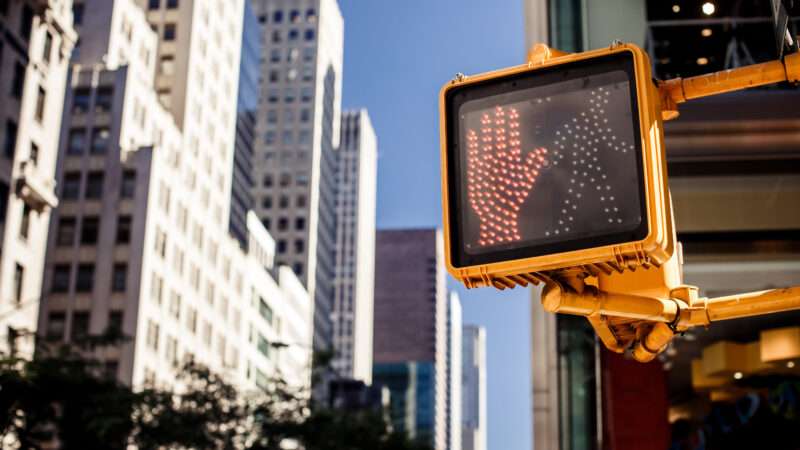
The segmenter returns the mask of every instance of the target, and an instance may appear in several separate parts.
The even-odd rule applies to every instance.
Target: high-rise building
[[[294,384],[308,384],[311,307],[307,292],[288,267],[273,268],[275,243],[254,214],[247,216],[248,246],[245,252],[229,231],[237,110],[238,71],[222,68],[239,68],[244,14],[243,0],[208,2],[185,0],[83,0],[74,6],[81,9],[80,46],[75,49],[64,112],[57,177],[61,202],[51,220],[44,285],[46,293],[39,322],[45,338],[75,342],[108,329],[120,330],[132,339],[104,354],[108,371],[134,387],[147,383],[170,384],[179,365],[186,360],[199,361],[244,387],[263,385],[278,370]]]
[[[373,312],[374,298],[376,186],[377,166],[377,140],[366,110],[343,112],[341,122],[341,143],[337,152],[335,217],[336,223],[334,297],[332,318],[333,328],[334,355],[333,366],[339,375],[371,383],[372,375]]]
[[[343,20],[336,0],[251,0],[261,25],[261,79],[256,148],[252,164],[256,185],[253,189],[256,213],[277,241],[277,262],[291,266],[305,284],[314,301],[314,347],[320,349],[331,349],[333,328],[331,320],[334,293],[335,193],[336,148],[339,138],[343,50]]]
[[[32,353],[39,309],[47,232],[51,211],[58,203],[55,194],[55,172],[61,115],[67,76],[68,60],[77,37],[74,32],[71,0],[14,0],[0,2],[0,89],[3,100],[0,110],[0,141],[3,147],[0,156],[0,336],[0,352],[14,351],[18,355],[30,357]]]
[[[244,1],[245,10],[243,26],[237,100],[237,113],[230,215],[230,232],[239,242],[242,248],[247,248],[247,214],[254,206],[252,191],[255,184],[252,171],[252,162],[256,137],[256,120],[259,96],[260,42],[261,37],[260,28],[249,1]]]
[[[446,407],[446,449],[451,450],[462,450],[462,347],[462,311],[460,299],[457,293],[451,292],[448,299],[447,324],[447,369],[446,390],[447,394]]]
[[[446,449],[447,406],[447,304],[443,252],[443,237],[440,230],[430,229],[412,230],[378,230],[376,240],[374,349],[373,382],[386,385],[392,391],[391,406],[393,421],[396,429],[405,430],[410,436],[429,440],[436,450]],[[403,419],[413,417],[414,421]],[[405,424],[414,425],[410,429]]]
[[[462,404],[462,450],[487,450],[487,406],[486,363],[486,330],[482,327],[467,324],[463,328],[462,377],[463,381],[462,388],[463,399]]]
[[[792,379],[786,371],[795,361],[776,361],[764,368],[705,372],[704,356],[711,347],[731,349],[728,360],[742,358],[743,344],[759,346],[760,335],[775,328],[796,326],[800,314],[796,311],[711,324],[708,330],[692,330],[676,338],[654,363],[639,364],[597,347],[594,332],[583,317],[546,314],[540,306],[538,289],[533,290],[532,328],[532,358],[534,449],[618,449],[674,447],[702,441],[705,448],[755,447],[768,435],[773,442],[785,442],[796,433],[791,426],[778,425],[784,419],[769,408],[766,393],[756,388],[759,379],[769,379],[774,388]],[[800,208],[786,206],[800,202],[800,159],[797,139],[800,123],[793,106],[800,92],[787,84],[688,101],[679,107],[679,117],[664,124],[666,156],[678,241],[682,242],[684,283],[700,286],[700,296],[718,296],[795,285],[800,281],[799,249]],[[541,41],[565,51],[580,51],[607,46],[613,38],[635,43],[648,50],[655,79],[691,76],[776,59],[771,1],[727,2],[712,1],[670,2],[631,0],[606,0],[587,2],[572,0],[526,0],[528,45]],[[759,420],[744,419],[721,427],[718,418],[745,406],[736,399],[756,399],[748,406]],[[795,18],[800,12],[797,3],[789,12]],[[757,349],[757,364],[765,362]]]

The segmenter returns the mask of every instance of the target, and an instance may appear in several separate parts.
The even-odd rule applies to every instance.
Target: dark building
[[[239,242],[242,248],[247,248],[247,214],[254,206],[251,190],[254,185],[252,169],[256,128],[256,115],[258,110],[260,49],[260,32],[259,25],[249,1],[245,1],[242,40],[242,46],[238,86],[236,135],[235,142],[229,225],[230,232]]]
[[[375,306],[373,383],[386,385],[391,390],[391,410],[395,429],[402,430],[414,437],[430,437],[432,445],[438,450],[446,447],[447,310],[443,261],[443,243],[441,231],[433,229],[414,230],[379,230],[376,239]]]

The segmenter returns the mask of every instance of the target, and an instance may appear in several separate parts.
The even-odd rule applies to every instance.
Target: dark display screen
[[[631,63],[630,70],[618,69],[588,73],[575,70],[560,77],[551,76],[538,80],[515,80],[461,97],[453,111],[457,120],[457,164],[459,176],[455,186],[459,204],[454,215],[460,239],[460,259],[467,264],[505,259],[511,256],[523,257],[641,239],[647,231],[642,190],[642,154]]]

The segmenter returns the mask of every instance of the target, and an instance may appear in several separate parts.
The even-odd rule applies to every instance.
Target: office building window
[[[100,112],[110,112],[112,108],[113,102],[113,94],[114,92],[112,87],[100,87],[97,91],[95,102],[95,111]]]
[[[98,216],[88,216],[83,218],[82,222],[81,231],[81,245],[94,245],[97,243],[98,239],[100,220]]]
[[[265,217],[261,219],[262,224],[266,230],[269,230],[271,225],[271,221],[270,218],[266,217]]]
[[[166,5],[168,9],[173,9],[178,8],[179,4],[179,1],[177,0],[167,0],[167,4]]]
[[[165,55],[160,58],[159,65],[159,73],[163,75],[170,75],[174,74],[174,55]]]
[[[12,83],[11,95],[15,98],[19,100],[22,96],[24,86],[25,76],[25,66],[16,60],[14,68]]]
[[[294,270],[296,276],[301,277],[303,273],[303,264],[298,262],[293,264],[293,272]]]
[[[305,230],[306,226],[306,222],[305,218],[301,217],[297,217],[295,220],[295,229],[299,231],[304,230]]]
[[[271,209],[272,207],[272,197],[267,196],[262,199],[262,208],[265,209]]]
[[[66,326],[66,316],[64,312],[51,312],[48,316],[48,320],[45,335],[48,340],[59,340],[63,339]]]
[[[74,312],[72,317],[71,340],[78,341],[88,336],[89,332],[89,321],[90,317],[88,312]]]
[[[116,331],[121,332],[123,328],[123,321],[124,315],[123,311],[111,311],[109,314],[107,329]]]
[[[130,243],[132,227],[132,216],[119,216],[118,218],[116,234],[116,242],[119,244],[126,244]]]
[[[39,150],[39,146],[31,141],[30,153],[29,156],[29,160],[34,164],[38,164]]]
[[[86,133],[85,129],[81,128],[78,128],[70,130],[68,140],[67,153],[71,155],[79,155],[83,153],[85,147],[86,141]]]
[[[121,198],[133,198],[135,193],[136,183],[136,172],[133,170],[125,170],[123,174],[121,186],[121,190],[120,194]]]
[[[304,195],[299,195],[296,200],[296,203],[297,207],[305,207],[307,204],[306,196]]]
[[[274,30],[272,34],[271,41],[274,43],[278,43],[282,42],[282,35],[280,30]]]
[[[306,12],[306,20],[308,23],[312,23],[316,22],[316,11],[313,9],[307,9]]]
[[[121,263],[117,263],[113,265],[112,278],[112,292],[123,292],[126,290],[127,274],[127,264]]]
[[[159,9],[160,7],[160,0],[148,0],[148,9],[152,10]]]
[[[80,292],[84,293],[92,291],[94,284],[94,275],[95,269],[94,264],[79,264],[77,272],[76,280],[76,284],[75,288],[76,292]]]
[[[50,62],[52,50],[52,43],[53,41],[51,33],[47,30],[45,33],[45,42],[43,47],[43,51],[42,58],[45,62]]]
[[[4,156],[9,159],[13,160],[15,152],[17,137],[17,132],[18,128],[16,122],[11,120],[7,120],[6,125],[6,130],[4,144]]]
[[[73,13],[73,21],[75,26],[79,26],[82,25],[82,22],[85,8],[83,3],[74,3],[72,11]]]
[[[43,87],[39,86],[36,104],[35,114],[35,118],[39,123],[43,122],[46,102],[46,92]]]
[[[283,187],[288,187],[291,183],[291,175],[288,173],[282,173],[280,176],[280,186]]]
[[[273,14],[273,23],[282,23],[283,19],[283,11],[275,11]]]
[[[170,315],[178,321],[180,317],[181,306],[182,300],[180,295],[177,291],[172,291],[170,300],[169,311]]]
[[[270,53],[270,62],[276,63],[281,61],[281,53],[280,49],[272,49]]]
[[[78,113],[84,113],[88,111],[90,103],[91,91],[89,88],[77,88],[74,93],[72,107],[72,112],[77,114]]]
[[[86,189],[85,196],[86,199],[100,199],[103,193],[104,177],[103,172],[95,171],[88,173]]]
[[[176,24],[172,23],[167,23],[164,27],[163,37],[164,41],[174,41],[176,37]]]
[[[151,299],[157,304],[161,304],[163,291],[163,280],[157,275],[153,273],[151,281],[151,293],[150,291]]]
[[[68,264],[59,264],[54,266],[53,271],[53,276],[51,284],[51,293],[64,293],[68,292],[70,283],[71,273],[71,266]]]
[[[13,288],[14,302],[18,304],[23,302],[23,291],[24,275],[25,269],[20,263],[16,263],[15,266],[14,278],[13,283],[14,283]]]
[[[288,197],[286,196],[281,196],[279,199],[279,208],[284,209],[285,209],[288,207],[289,201]]]
[[[31,216],[31,210],[29,204],[24,204],[22,214],[20,225],[20,237],[25,240],[27,240],[29,236]]]
[[[69,172],[64,175],[64,179],[63,183],[61,187],[61,196],[62,200],[71,200],[78,199],[80,194],[81,182],[81,172]]]
[[[294,247],[295,247],[294,251],[299,254],[304,252],[305,250],[304,240],[300,239],[296,239],[294,242]]]
[[[99,128],[94,128],[92,133],[91,154],[103,154],[107,152],[110,139],[110,132],[108,128],[103,127]]]
[[[277,245],[277,251],[280,255],[285,253],[287,249],[287,245],[286,240],[280,239],[282,240],[278,240]]]
[[[315,37],[315,32],[313,29],[309,29],[305,31],[304,35],[305,41],[313,41]]]
[[[163,258],[166,258],[167,238],[166,233],[162,230],[158,229],[156,230],[155,247],[155,252]]]
[[[308,102],[312,99],[313,92],[312,88],[307,86],[302,88],[301,93],[301,101],[304,102]]]
[[[288,219],[284,217],[280,217],[278,221],[278,231],[286,231],[288,227]]]
[[[146,346],[154,351],[158,351],[159,345],[159,325],[151,320],[148,323],[146,338]]]
[[[314,60],[315,52],[313,47],[303,48],[303,60],[306,62],[310,62]]]
[[[75,236],[77,229],[77,220],[73,217],[62,217],[59,219],[56,240],[57,246],[72,246],[74,243]]]
[[[291,42],[295,41],[298,39],[299,35],[299,31],[296,29],[291,29],[288,34],[288,40]]]
[[[300,11],[298,10],[291,10],[289,16],[291,24],[292,23],[299,23],[301,18]]]

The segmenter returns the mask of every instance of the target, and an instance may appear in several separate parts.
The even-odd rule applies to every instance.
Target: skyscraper
[[[128,385],[148,383],[172,384],[177,367],[186,360],[197,360],[242,386],[262,386],[278,368],[295,384],[308,383],[309,354],[311,310],[307,293],[288,267],[273,269],[275,243],[254,215],[247,216],[248,247],[246,253],[229,233],[236,119],[238,70],[221,70],[239,67],[244,9],[242,0],[211,3],[187,0],[82,0],[81,44],[73,56],[59,156],[58,174],[61,202],[51,221],[44,286],[47,291],[39,321],[45,338],[77,342],[87,335],[114,328],[133,338],[106,354],[106,369]],[[277,354],[272,344],[280,342],[295,344]]]
[[[239,242],[242,248],[247,248],[247,219],[248,211],[254,209],[252,190],[255,184],[252,171],[252,161],[256,136],[255,132],[259,95],[260,43],[260,28],[249,1],[244,1],[245,10],[243,26],[237,100],[237,115],[235,133],[235,143],[230,215],[230,232]]]
[[[463,330],[462,376],[463,380],[462,391],[463,395],[462,410],[462,450],[487,450],[487,408],[486,363],[486,330],[482,327],[471,325],[464,325]]]
[[[392,392],[391,407],[393,420],[396,428],[407,432],[410,436],[429,440],[436,450],[445,450],[447,443],[447,304],[443,252],[443,237],[440,230],[430,229],[413,230],[379,230],[376,239],[374,358],[373,382],[387,385]],[[414,428],[408,429],[405,424],[411,424]]]
[[[336,0],[251,0],[262,27],[261,97],[256,129],[257,137],[253,168],[256,185],[253,189],[256,213],[277,241],[277,259],[279,263],[291,266],[307,287],[314,301],[314,347],[320,349],[330,349],[332,345],[332,329],[331,316],[334,296],[335,192],[336,149],[339,137],[343,48],[343,20]]]
[[[1,1],[0,4],[0,91],[4,97],[0,111],[0,141],[3,147],[0,157],[0,326],[1,334],[8,337],[0,340],[0,352],[13,351],[20,356],[32,356],[33,350],[32,333],[36,331],[40,300],[46,238],[51,210],[58,204],[55,194],[55,173],[58,143],[69,56],[76,40],[70,1]]]
[[[341,142],[337,152],[335,217],[336,223],[334,297],[334,306],[332,315],[335,356],[332,364],[339,375],[370,383],[372,378],[372,358],[375,252],[376,177],[377,167],[377,140],[366,110],[343,112]]]
[[[447,400],[446,449],[451,450],[462,450],[462,325],[462,311],[460,299],[457,293],[451,292],[448,299],[447,326],[447,377],[446,384]]]

